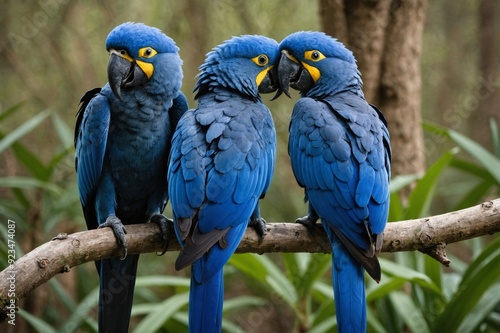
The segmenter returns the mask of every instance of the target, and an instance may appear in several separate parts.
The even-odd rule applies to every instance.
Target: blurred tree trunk
[[[479,34],[478,38],[479,42],[479,77],[477,87],[473,93],[478,104],[470,123],[470,131],[472,138],[484,146],[490,149],[492,148],[489,126],[490,119],[494,119],[500,123],[500,116],[498,110],[498,106],[500,102],[500,93],[498,88],[499,58],[500,60],[499,49],[498,34],[496,33],[500,27],[496,21],[496,15],[500,9],[500,2],[493,0],[481,0],[479,11]]]
[[[421,124],[421,110],[420,89],[421,83],[420,60],[425,13],[427,0],[402,1],[392,0],[371,1],[367,0],[320,0],[320,14],[323,30],[328,34],[337,38],[354,52],[363,78],[365,95],[368,101],[379,107],[388,120],[393,152],[392,169],[394,175],[420,173],[425,171],[425,161],[423,135]]]

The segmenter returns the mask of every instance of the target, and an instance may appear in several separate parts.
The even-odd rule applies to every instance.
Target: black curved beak
[[[270,70],[268,70],[266,75],[258,87],[259,94],[260,93],[271,93],[275,91],[279,88],[278,75],[278,70],[277,66],[273,66]]]
[[[121,91],[122,88],[128,88],[145,84],[148,80],[147,76],[137,64],[126,59],[112,52],[108,64],[108,82],[113,93],[118,99],[122,100]]]
[[[280,88],[280,91],[284,92],[288,97],[291,97],[289,91],[290,87],[301,92],[309,90],[314,85],[314,81],[310,74],[303,66],[296,62],[291,60],[283,51],[278,66],[278,76]]]

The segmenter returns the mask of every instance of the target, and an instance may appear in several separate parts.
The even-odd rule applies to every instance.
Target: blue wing
[[[188,111],[180,121],[173,139],[169,171],[169,192],[176,222],[176,233],[183,247],[175,266],[180,269],[194,262],[206,253],[208,257],[203,260],[203,269],[197,269],[198,281],[208,279],[222,268],[234,251],[244,233],[252,212],[256,209],[259,198],[266,193],[274,167],[275,143],[275,133],[269,110],[263,105],[236,98],[226,99],[221,95],[211,99],[205,98],[198,109]],[[263,112],[270,116],[263,117]]]
[[[75,165],[77,173],[77,179],[81,202],[83,209],[86,222],[89,229],[97,229],[98,223],[94,206],[95,191],[101,175],[106,147],[110,121],[110,107],[106,96],[100,94],[101,88],[96,88],[86,93],[81,100],[81,106],[77,116],[77,120],[75,130],[75,142],[76,152]]]
[[[389,135],[386,127],[377,110],[369,105],[365,100],[355,94],[336,94],[334,98],[318,101],[308,98],[302,98],[295,104],[290,127],[289,152],[295,177],[300,185],[306,188],[306,194],[311,204],[321,218],[331,227],[343,234],[346,241],[367,252],[372,252],[373,238],[382,232],[385,226],[388,212],[389,200],[390,156]]]

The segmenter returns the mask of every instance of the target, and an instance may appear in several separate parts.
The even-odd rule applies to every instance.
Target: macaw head
[[[280,84],[280,89],[290,98],[289,87],[300,91],[303,96],[318,97],[325,96],[345,90],[352,90],[362,94],[361,88],[362,86],[361,75],[357,68],[356,61],[351,51],[335,39],[321,32],[302,31],[291,34],[280,43],[280,49],[281,55],[278,73]]]
[[[279,58],[279,44],[274,40],[263,36],[251,35],[245,35],[238,37],[234,37],[215,48],[207,54],[205,62],[200,67],[200,72],[197,83],[194,90],[197,91],[196,99],[208,91],[213,91],[215,88],[220,87],[237,91],[255,100],[260,100],[259,93],[270,93],[278,90],[277,71],[277,65]]]
[[[128,90],[138,87],[143,87],[154,95],[170,90],[176,96],[182,82],[182,61],[178,54],[178,48],[173,40],[158,29],[139,23],[127,22],[116,27],[109,34],[106,40],[106,48],[110,54],[108,65],[108,79],[110,87],[116,97],[122,100],[122,90]]]

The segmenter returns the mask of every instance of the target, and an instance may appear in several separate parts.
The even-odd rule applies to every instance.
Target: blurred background
[[[390,131],[398,130],[398,123],[408,123],[417,131],[406,135],[406,140],[420,148],[414,151],[416,167],[396,169],[392,185],[391,221],[428,216],[467,207],[498,196],[500,187],[500,141],[497,124],[500,119],[500,3],[494,0],[452,1],[403,1],[362,1],[346,2],[331,0],[303,1],[298,0],[248,1],[241,0],[131,1],[127,2],[54,0],[27,2],[9,0],[0,5],[0,270],[7,266],[7,220],[16,221],[17,258],[62,232],[70,233],[86,229],[78,196],[74,166],[73,132],[79,100],[86,91],[105,84],[108,56],[104,44],[107,34],[120,23],[134,21],[157,27],[175,40],[180,49],[184,73],[183,90],[192,108],[196,106],[192,93],[198,69],[208,51],[230,37],[243,34],[260,34],[279,40],[298,30],[325,30],[353,48],[363,74],[373,68],[370,56],[374,50],[358,46],[355,35],[337,29],[340,22],[353,32],[357,9],[370,7],[371,23],[383,20],[384,31],[406,22],[398,11],[406,11],[409,24],[417,24],[412,45],[405,45],[405,39],[392,41],[393,48],[414,50],[404,54],[406,61],[380,64],[378,92],[384,89],[383,73],[398,69],[402,79],[416,83],[411,95],[412,117],[406,119],[404,106],[394,113],[389,109]],[[439,331],[482,332],[500,331],[500,241],[492,236],[451,245],[447,249],[453,264],[446,269],[422,253],[381,254],[383,280],[379,286],[367,280],[369,307],[368,332],[435,332]],[[226,293],[224,330],[228,332],[315,332],[336,331],[328,254],[234,255],[226,269]],[[18,304],[20,308],[15,327],[0,322],[3,332],[96,332],[98,278],[93,264],[89,263],[75,268],[43,285]],[[189,270],[175,272],[172,266],[177,254],[168,253],[161,257],[146,253],[140,261],[131,328],[138,332],[186,332]],[[307,212],[302,190],[296,185],[287,154],[288,125],[294,100],[284,98],[270,102],[271,96],[262,96],[274,116],[278,140],[277,166],[270,190],[260,207],[267,222],[293,221]],[[368,93],[369,101],[381,106],[388,103],[386,94]],[[389,5],[380,16],[374,10],[384,2]],[[371,89],[373,79],[367,73],[365,86]],[[405,135],[395,133],[395,145]],[[382,53],[391,42],[388,34]]]

